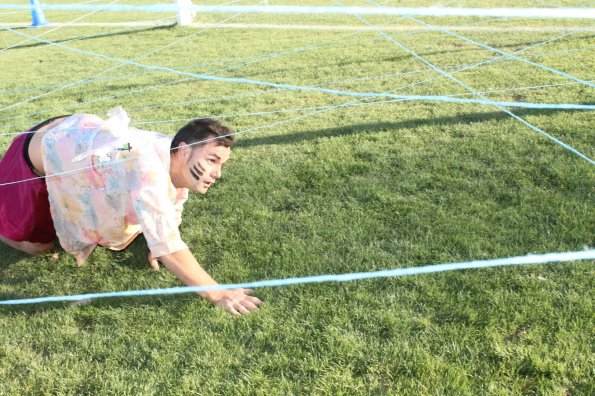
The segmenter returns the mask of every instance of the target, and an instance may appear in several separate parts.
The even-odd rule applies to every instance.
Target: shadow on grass
[[[58,278],[62,276],[72,276],[72,272],[64,271],[64,266],[71,266],[77,271],[75,258],[61,249],[56,241],[57,248],[46,256],[33,257],[4,245],[0,245],[0,254],[3,258],[0,262],[0,286],[7,286],[14,290],[22,290],[27,289],[27,285],[42,282],[49,276],[54,276]],[[97,276],[106,276],[106,282],[110,281],[109,276],[107,276],[105,266],[99,263],[106,255],[111,262],[118,266],[145,272],[151,271],[147,259],[148,247],[143,237],[137,239],[123,251],[113,252],[106,249],[102,252],[96,251],[88,259],[84,266],[91,266],[98,265]],[[0,305],[0,314],[9,313],[18,314],[25,313],[32,314],[50,309],[64,309],[75,308],[80,305],[86,305],[86,302],[55,302],[49,303],[14,305]],[[93,293],[98,291],[88,289],[60,291],[60,284],[56,282],[51,290],[41,295],[32,295],[33,292],[0,292],[0,301],[18,299],[63,295],[69,295]],[[132,298],[109,298],[93,300],[94,306],[98,302],[112,306],[147,304],[152,304],[160,300],[160,296],[145,296]],[[26,260],[32,267],[21,271],[12,271],[10,266]],[[58,262],[48,266],[49,255],[57,252],[61,257]],[[39,259],[41,267],[37,270],[33,268],[36,264]]]
[[[243,138],[237,142],[236,147],[249,147],[263,145],[268,145],[291,144],[315,139],[346,136],[355,134],[387,131],[388,130],[413,129],[428,125],[444,125],[512,119],[509,115],[501,111],[495,111],[491,112],[459,114],[446,117],[408,119],[402,121],[392,122],[385,122],[358,124],[333,128],[319,129],[280,135],[261,137]],[[521,117],[531,115],[550,115],[556,112],[560,112],[577,111],[575,110],[547,110],[517,109],[514,113]]]
[[[165,25],[155,26],[137,29],[133,30],[129,30],[122,32],[113,32],[101,34],[93,35],[83,36],[61,40],[56,40],[52,42],[58,44],[67,42],[87,40],[126,35],[139,33],[142,32],[147,32],[166,29],[169,29],[175,26],[175,23],[170,25]],[[41,42],[36,42],[30,44],[18,45],[13,47],[9,47],[6,49],[11,50],[29,48],[34,48],[40,46],[45,46],[49,43]],[[32,29],[28,26],[24,27],[11,28],[14,30],[19,30],[24,29],[28,30]]]
[[[30,256],[24,253],[18,251],[7,246],[0,242],[0,257],[3,257],[0,261],[0,279],[3,283],[7,278],[3,274],[10,266],[24,259],[30,258]]]

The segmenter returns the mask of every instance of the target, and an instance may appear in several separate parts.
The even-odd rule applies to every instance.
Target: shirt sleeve
[[[188,197],[188,189],[182,188],[176,190],[176,201],[174,205],[176,213],[176,223],[178,227],[181,225],[182,219],[182,215],[184,204],[187,201]]]
[[[169,193],[171,183],[169,175],[157,155],[145,154],[125,163],[127,181],[135,213],[151,252],[154,257],[158,257],[185,249],[187,245],[181,239],[178,227],[181,216],[181,203],[179,208],[171,200]]]

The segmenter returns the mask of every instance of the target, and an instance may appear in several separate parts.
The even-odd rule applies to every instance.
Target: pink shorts
[[[25,241],[39,243],[46,243],[51,242],[56,238],[56,234],[50,213],[47,187],[43,178],[7,185],[1,184],[20,181],[37,177],[27,162],[24,151],[28,143],[27,137],[31,134],[21,134],[16,137],[0,161],[0,231],[0,235],[12,241]]]

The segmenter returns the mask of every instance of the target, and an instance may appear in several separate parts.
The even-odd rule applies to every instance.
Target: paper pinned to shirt
[[[118,151],[131,151],[133,147],[132,136],[128,132],[129,125],[131,120],[127,113],[120,105],[107,112],[108,119],[99,125],[96,131],[96,135],[92,145],[86,151],[75,156],[71,162],[77,162],[83,160],[89,156],[93,156],[101,162],[105,162],[113,160],[115,156],[114,153]]]

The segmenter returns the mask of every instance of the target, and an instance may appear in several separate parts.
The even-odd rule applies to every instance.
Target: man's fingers
[[[245,314],[258,309],[257,305],[261,303],[262,303],[258,298],[254,297],[244,294],[241,299],[237,302],[236,307],[239,311]]]
[[[256,297],[249,295],[250,289],[234,289],[236,290],[225,291],[218,299],[215,303],[216,305],[221,307],[234,315],[247,314],[258,309],[258,305],[262,303],[262,301]]]
[[[239,303],[240,305],[241,306],[249,311],[257,310],[258,308],[256,304],[248,300],[244,300]]]
[[[262,302],[261,300],[256,297],[250,295],[253,291],[253,289],[238,289],[236,290],[242,293],[243,293],[244,297],[250,301],[255,304],[261,304]]]
[[[262,301],[256,297],[252,296],[248,296],[247,295],[246,300],[252,303],[253,304],[257,305],[262,304]]]
[[[218,305],[227,311],[234,315],[240,315],[240,314],[235,308],[232,302],[233,301],[227,300],[219,304],[216,305]]]
[[[248,314],[252,311],[240,303],[239,303],[235,305],[236,310],[240,312],[240,313],[246,315],[244,314]]]
[[[242,299],[241,302],[243,303],[247,303],[243,305],[250,307],[250,311],[251,310],[257,309],[257,305],[263,304],[262,303],[262,301],[258,298],[254,296],[250,296],[246,291],[247,290],[252,291],[249,289],[243,289],[241,290],[245,293],[242,295]]]
[[[242,293],[243,294],[228,297],[223,299],[218,305],[234,315],[247,314],[259,308],[256,306],[262,302],[256,298],[248,296]]]

